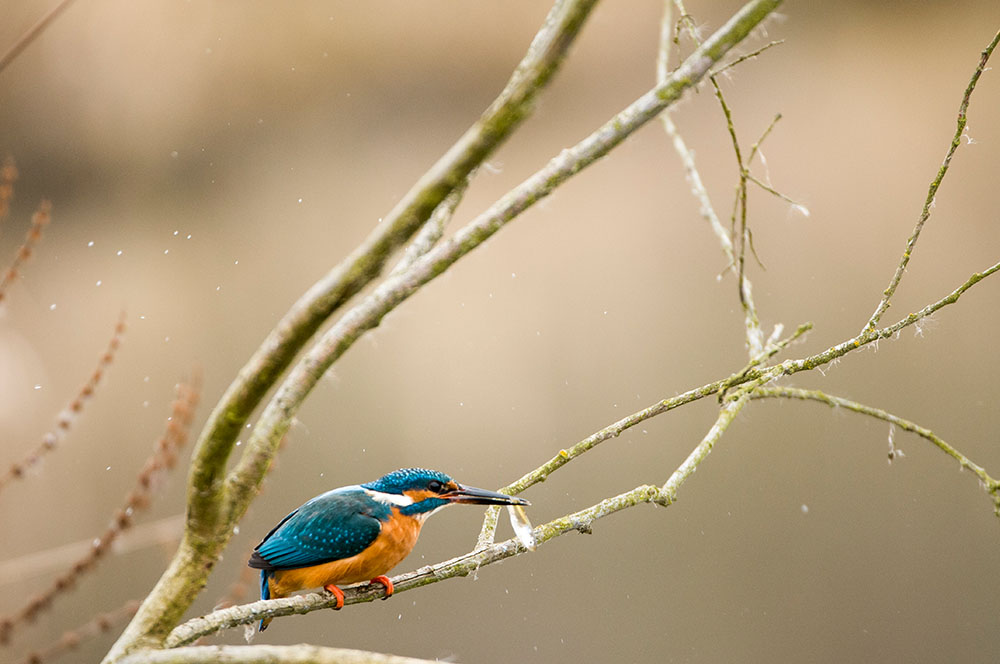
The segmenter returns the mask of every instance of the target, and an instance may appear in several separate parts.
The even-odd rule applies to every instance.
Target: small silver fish
[[[536,542],[533,533],[532,526],[522,505],[508,505],[507,508],[511,524],[516,536],[522,545],[530,551],[536,550]]]

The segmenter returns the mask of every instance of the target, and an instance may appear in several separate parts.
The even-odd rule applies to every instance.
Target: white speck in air
[[[146,400],[145,402],[144,400],[142,405],[144,408],[148,408],[150,404],[150,401]]]
[[[95,243],[93,242],[95,241],[89,241],[87,245],[89,247],[93,247]]]
[[[100,287],[102,284],[102,280],[98,280],[95,285],[98,287]]]
[[[164,342],[167,343],[170,341],[170,337],[169,336],[165,336],[167,337],[164,337]]]
[[[239,264],[239,260],[235,260],[234,263],[234,265],[238,265]]]
[[[179,231],[178,230],[174,230],[176,231],[173,231],[173,236],[177,236],[179,235]]]
[[[150,376],[146,376],[143,378],[143,382],[148,383],[150,382]]]
[[[110,471],[111,470],[111,466],[110,465],[106,467],[106,471]]]
[[[116,253],[117,256],[121,256],[123,255],[123,251],[122,250],[118,250]]]
[[[238,525],[233,527],[233,534],[236,535],[238,535],[240,531],[240,529]]]
[[[53,303],[49,306],[49,310],[52,311],[56,309],[57,307],[58,306],[54,303]]]
[[[190,240],[192,238],[192,234],[188,234],[186,237],[186,239]]]
[[[40,390],[42,387],[42,385],[38,384],[37,383],[34,387],[35,390]]]
[[[163,253],[165,254],[163,255],[165,255],[169,254],[169,249],[165,249]]]
[[[298,203],[302,203],[303,201],[303,199],[302,198],[298,198]]]
[[[806,515],[809,511],[809,508],[807,504],[802,504],[800,508],[802,513]]]
[[[171,152],[170,155],[172,158],[176,158],[179,156],[179,152],[175,150]]]
[[[236,441],[235,446],[237,446],[237,447],[242,445],[242,441],[241,440],[237,440],[239,441]]]

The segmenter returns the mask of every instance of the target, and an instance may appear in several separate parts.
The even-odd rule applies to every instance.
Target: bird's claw
[[[370,584],[381,584],[385,589],[385,596],[380,599],[385,600],[392,596],[394,592],[394,586],[391,580],[385,576],[381,575],[371,579]]]
[[[334,584],[324,585],[324,589],[334,595],[337,601],[336,605],[332,608],[335,610],[340,610],[344,605],[345,598],[342,590],[335,585]]]

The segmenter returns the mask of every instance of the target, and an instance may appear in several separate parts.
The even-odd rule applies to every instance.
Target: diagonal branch
[[[298,644],[289,646],[271,645],[245,646],[197,646],[167,650],[143,652],[126,658],[122,661],[128,664],[334,664],[431,664],[428,660],[349,649]]]
[[[765,383],[786,375],[821,366],[880,338],[892,337],[897,330],[917,322],[908,318],[888,328],[855,337],[814,355],[768,367],[753,367],[653,405],[601,430],[567,450],[562,450],[550,461],[502,490],[507,493],[515,494],[532,484],[542,481],[551,473],[590,449],[644,420],[690,402],[714,395],[724,388],[740,387],[735,393],[728,395],[715,423],[700,443],[671,476],[663,488],[645,485],[537,527],[532,531],[536,543],[540,544],[573,530],[587,532],[596,519],[642,503],[653,503],[666,506],[676,500],[677,491],[709,453],[756,390],[769,397]],[[191,643],[203,636],[266,618],[306,613],[335,606],[336,599],[327,594],[313,593],[293,597],[255,602],[220,610],[189,621],[175,628],[163,643],[164,647],[173,648]],[[397,593],[456,576],[465,576],[489,564],[526,552],[515,538],[494,544],[484,542],[481,535],[480,542],[473,551],[453,559],[394,577],[393,582]],[[975,275],[957,290],[924,309],[935,310],[957,301],[959,295],[986,276],[1000,269],[999,263],[986,272]],[[346,590],[346,604],[368,602],[384,596],[383,590],[365,585]],[[792,338],[796,337],[808,326],[800,326]]]
[[[69,6],[74,0],[62,0],[56,5],[35,24],[24,33],[0,58],[0,73]]]
[[[12,463],[5,473],[0,474],[0,492],[11,480],[23,478],[29,469],[40,463],[47,454],[55,450],[68,433],[75,419],[84,408],[87,401],[92,397],[102,378],[114,360],[115,354],[119,347],[126,328],[125,313],[122,311],[106,349],[99,359],[97,366],[78,393],[58,417],[54,429],[44,434],[40,443],[18,461]]]
[[[930,215],[936,194],[950,166],[951,159],[959,146],[967,123],[967,111],[972,94],[994,50],[1000,41],[1000,31],[998,31],[988,46],[982,51],[980,60],[966,88],[960,104],[955,131],[943,162],[936,176],[931,183],[920,216],[906,244],[904,251],[891,280],[875,310],[865,325],[864,330],[875,329],[883,315],[890,305],[890,301],[901,280],[924,225]]]
[[[508,193],[490,208],[419,259],[405,272],[390,276],[359,304],[347,313],[322,336],[290,373],[262,414],[247,445],[246,452],[226,481],[226,496],[231,523],[241,517],[268,467],[276,444],[287,430],[293,417],[309,392],[327,370],[363,333],[377,325],[387,313],[499,230],[511,220],[581,170],[602,157],[696,84],[729,49],[740,41],[779,4],[781,0],[755,0],[746,5],[692,54],[666,81],[646,93],[574,147],[564,150],[544,167]]]
[[[334,607],[338,600],[326,592],[301,595],[285,598],[259,601],[216,611],[206,616],[190,620],[174,629],[163,644],[167,649],[189,644],[206,635],[266,618],[308,613]],[[481,567],[528,552],[516,539],[510,539],[457,557],[450,560],[393,577],[394,595],[447,579],[476,573]],[[650,485],[642,485],[622,494],[605,499],[583,510],[563,516],[533,529],[533,534],[538,545],[570,532],[590,532],[594,522],[601,518],[640,504],[648,503],[667,504],[660,489]],[[344,605],[370,602],[385,596],[383,590],[365,584],[344,590]]]
[[[972,461],[929,429],[880,409],[868,406],[840,397],[827,394],[818,390],[809,390],[791,387],[761,387],[754,391],[751,398],[783,398],[816,401],[835,408],[839,407],[882,420],[925,438],[945,453],[957,461],[963,470],[970,470],[980,481],[980,485],[993,499],[996,513],[1000,517],[1000,481],[990,476],[985,469]]]
[[[331,315],[374,278],[378,276],[392,253],[412,236],[442,202],[526,118],[539,91],[551,80],[597,0],[557,0],[503,91],[465,134],[429,169],[360,246],[299,298],[245,364],[211,413],[194,450],[188,481],[188,518],[186,534],[172,562],[104,661],[113,662],[141,644],[156,645],[175,624],[205,583],[206,571],[211,569],[232,533],[224,522],[234,510],[222,508],[226,466],[236,440],[249,417],[301,349]]]
[[[558,0],[502,92],[469,130],[433,165],[373,231],[352,253],[315,284],[288,311],[241,370],[211,414],[200,437],[190,475],[188,497],[191,526],[204,537],[212,537],[219,515],[220,497],[227,459],[248,417],[310,338],[335,311],[380,274],[390,255],[418,230],[442,201],[528,117],[538,92],[550,81],[597,0]]]

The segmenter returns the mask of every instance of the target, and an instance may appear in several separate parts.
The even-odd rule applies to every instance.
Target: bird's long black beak
[[[458,489],[442,495],[442,497],[454,503],[493,505],[531,505],[528,501],[520,498],[478,488],[461,485],[458,485]]]

